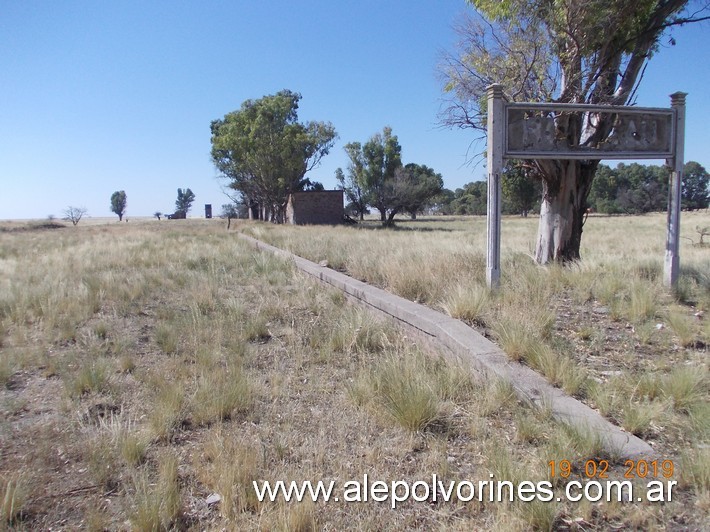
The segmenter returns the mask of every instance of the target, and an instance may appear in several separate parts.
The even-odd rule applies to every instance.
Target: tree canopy
[[[710,205],[710,176],[704,167],[695,161],[687,162],[684,168],[681,196],[682,208],[688,210],[707,209]]]
[[[176,211],[175,214],[182,218],[185,218],[190,209],[195,198],[194,194],[189,187],[184,190],[178,187],[177,192],[177,198],[175,203],[176,207]]]
[[[667,208],[669,167],[654,165],[643,165],[636,163],[627,164],[621,163],[615,168],[600,164],[588,198],[588,206],[596,212],[611,214],[638,214],[655,211],[662,211]],[[690,210],[707,208],[710,202],[710,191],[708,187],[710,177],[700,163],[691,161],[685,164],[681,195],[681,205],[683,209]]]
[[[528,213],[538,205],[540,196],[541,188],[540,181],[530,177],[529,170],[525,165],[518,161],[508,161],[502,177],[503,207],[503,212],[512,212],[527,217]]]
[[[443,188],[443,178],[428,166],[410,163],[403,167],[401,159],[401,146],[396,135],[393,136],[391,127],[384,127],[381,133],[376,133],[364,144],[357,142],[348,143],[344,148],[350,160],[347,169],[347,176],[340,168],[336,170],[336,177],[344,191],[351,211],[362,218],[367,211],[368,205],[380,211],[380,218],[384,225],[391,225],[397,213],[406,212],[415,217]]]
[[[708,2],[681,0],[591,0],[583,2],[548,0],[469,0],[478,13],[464,20],[458,30],[460,40],[457,54],[448,56],[442,65],[444,89],[451,97],[443,120],[447,125],[484,130],[486,126],[486,87],[494,83],[502,83],[508,101],[524,101],[621,105],[632,103],[646,63],[659,49],[660,40],[669,28],[708,18]],[[530,162],[529,178],[542,180],[542,203],[535,258],[540,264],[553,260],[565,261],[578,259],[587,198],[599,162],[595,160],[539,160]],[[567,139],[570,145],[594,147],[605,141],[614,129],[613,118],[610,114],[561,113],[554,117],[557,137]]]
[[[299,123],[298,118],[298,104],[302,95],[284,89],[276,94],[244,102],[239,110],[229,113],[222,119],[211,121],[212,160],[219,172],[230,181],[229,187],[240,193],[248,205],[259,212],[261,217],[277,221],[283,221],[287,199],[291,192],[303,190],[308,183],[304,175],[318,165],[323,156],[328,154],[337,137],[334,127],[328,122],[313,122]]]
[[[111,211],[119,216],[119,221],[122,221],[123,215],[125,214],[127,203],[127,196],[124,190],[113,192],[111,199]]]

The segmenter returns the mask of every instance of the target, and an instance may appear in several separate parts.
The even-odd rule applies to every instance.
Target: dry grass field
[[[532,266],[529,256],[537,220],[505,219],[503,226],[503,287],[497,295],[484,290],[484,218],[440,218],[398,223],[396,230],[384,231],[367,224],[357,227],[288,227],[242,222],[237,229],[407,297],[451,313],[495,339],[513,358],[524,361],[625,428],[653,443],[661,460],[672,461],[677,485],[672,502],[549,502],[407,501],[391,509],[389,502],[259,502],[251,481],[358,480],[430,480],[433,474],[446,481],[551,481],[559,492],[565,479],[551,478],[549,462],[571,461],[571,479],[583,480],[585,460],[610,461],[609,478],[622,478],[624,462],[602,451],[595,435],[576,431],[519,402],[506,383],[483,381],[421,349],[402,332],[347,303],[341,294],[301,276],[289,263],[247,247],[221,220],[137,220],[77,225],[17,222],[0,225],[0,529],[163,530],[359,530],[704,529],[710,509],[710,389],[706,349],[710,336],[710,249],[684,240],[681,258],[684,270],[678,293],[669,296],[660,284],[665,219],[655,215],[635,218],[590,218],[585,229],[584,263],[570,268]],[[695,238],[694,227],[710,225],[710,215],[691,213],[683,216],[684,237]],[[640,491],[648,479],[634,479]]]

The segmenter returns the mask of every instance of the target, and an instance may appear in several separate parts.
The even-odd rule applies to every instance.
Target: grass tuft
[[[20,519],[24,508],[28,501],[30,493],[29,486],[26,477],[21,473],[0,477],[0,521],[9,524],[14,524]]]
[[[146,531],[171,530],[177,524],[182,512],[181,500],[178,479],[178,460],[172,453],[165,453],[159,459],[157,479],[152,480],[147,471],[136,472],[133,481],[134,492],[133,496],[134,510],[130,520],[135,530]]]
[[[70,375],[65,378],[65,387],[70,397],[75,398],[79,397],[90,392],[97,393],[108,391],[110,387],[110,374],[108,364],[105,360],[99,359],[85,364],[76,372]]]
[[[442,301],[440,305],[447,314],[454,318],[462,320],[475,325],[486,326],[486,315],[490,311],[489,307],[491,298],[490,291],[486,288],[477,284],[475,285],[463,286],[459,285],[456,290]]]
[[[202,374],[197,381],[197,387],[192,399],[191,411],[193,421],[200,426],[230,419],[235,412],[247,410],[251,402],[251,386],[241,371],[235,368],[228,369],[220,369]]]
[[[674,369],[664,380],[663,385],[664,392],[668,398],[672,400],[673,408],[677,411],[686,413],[692,410],[699,404],[707,401],[706,395],[707,379],[708,379],[707,370],[700,368],[687,366]]]

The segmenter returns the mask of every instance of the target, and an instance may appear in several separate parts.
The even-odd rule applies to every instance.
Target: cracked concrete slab
[[[275,254],[293,262],[297,268],[319,280],[343,291],[352,300],[397,321],[399,325],[413,332],[445,355],[467,365],[477,372],[498,377],[509,381],[522,399],[536,406],[548,408],[556,418],[584,430],[589,430],[598,433],[608,453],[623,459],[633,459],[655,457],[655,452],[649,444],[608,421],[596,411],[552,385],[543,377],[527,366],[511,360],[498,346],[464,323],[423,305],[418,304],[352,278],[346,275],[240,233],[240,237],[255,247]]]

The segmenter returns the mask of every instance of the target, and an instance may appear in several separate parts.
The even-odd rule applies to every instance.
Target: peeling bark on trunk
[[[572,262],[580,259],[580,247],[586,209],[586,201],[598,163],[594,161],[585,162],[570,160],[566,161],[556,161],[557,176],[550,177],[550,168],[545,169],[546,176],[543,180],[543,192],[535,256],[535,260],[539,265],[551,262]]]

